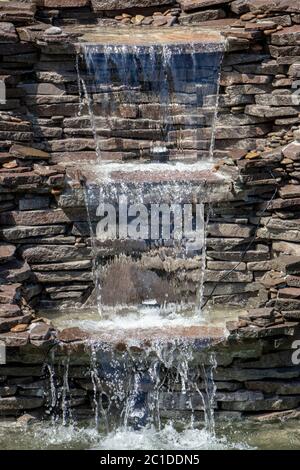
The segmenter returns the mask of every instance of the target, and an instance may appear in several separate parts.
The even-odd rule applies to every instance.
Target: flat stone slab
[[[289,13],[293,12],[297,13],[300,12],[300,6],[299,2],[290,2],[290,0],[236,0],[232,2],[231,7],[232,10],[237,13],[242,13],[246,11],[255,11],[260,10],[260,11]]]
[[[224,50],[225,40],[221,33],[224,24],[220,23],[220,28],[213,30],[203,27],[202,29],[198,27],[196,28],[191,27],[187,28],[183,27],[177,28],[155,28],[138,30],[130,28],[114,29],[105,28],[99,31],[99,28],[85,28],[84,30],[79,27],[71,30],[83,35],[79,38],[78,48],[80,49],[85,46],[81,43],[97,46],[98,52],[101,52],[101,46],[140,46],[149,47],[153,45],[158,46],[166,45],[173,46],[183,46],[187,51],[191,50],[199,52],[213,52]],[[181,48],[178,52],[183,52]]]
[[[70,8],[83,7],[88,5],[89,4],[89,0],[40,0],[39,4],[44,7],[47,8],[60,8],[58,9]]]
[[[136,8],[134,7],[142,8],[159,6],[170,5],[174,4],[176,2],[173,0],[91,0],[93,11],[122,10],[129,8]],[[76,5],[77,0],[73,3],[75,7]],[[50,1],[46,0],[44,1]],[[50,0],[53,1],[55,0]]]
[[[60,332],[58,336],[59,340],[63,343],[69,343],[81,341],[90,343],[94,343],[112,346],[114,348],[119,351],[125,350],[128,348],[136,348],[137,351],[148,348],[156,344],[165,344],[177,342],[181,344],[188,344],[193,343],[196,351],[206,347],[216,344],[224,340],[226,336],[225,330],[223,327],[204,325],[194,326],[173,326],[158,328],[140,328],[99,330],[99,332],[90,332],[82,330],[78,328],[68,328]]]
[[[192,11],[197,9],[204,8],[213,7],[226,4],[227,3],[229,3],[233,0],[179,0],[179,2],[178,2],[184,11]]]
[[[230,178],[226,178],[220,173],[213,170],[209,165],[203,166],[197,164],[185,165],[157,164],[143,164],[131,165],[127,163],[123,170],[121,165],[107,164],[92,167],[87,167],[81,170],[81,175],[84,180],[89,193],[90,202],[93,206],[93,198],[97,206],[100,188],[107,202],[117,202],[118,198],[123,194],[125,189],[129,199],[143,201],[143,203],[170,202],[208,202],[221,201],[231,199],[231,191],[232,187]]]

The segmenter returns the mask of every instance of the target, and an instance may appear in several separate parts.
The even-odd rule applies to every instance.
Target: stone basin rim
[[[203,183],[207,182],[211,184],[218,184],[229,180],[228,176],[211,168],[196,167],[189,166],[176,168],[171,166],[159,168],[148,166],[141,165],[140,168],[126,168],[121,165],[119,167],[106,164],[91,167],[90,165],[85,168],[78,169],[82,178],[86,183],[93,184],[97,184],[100,182],[108,184],[122,182],[141,184],[158,183],[162,182],[167,183],[186,183],[187,181]],[[74,168],[70,168],[69,174],[71,177]]]
[[[116,347],[121,344],[127,347],[150,347],[155,344],[166,344],[175,342],[184,343],[189,343],[202,342],[204,347],[221,342],[226,339],[227,334],[227,330],[223,327],[204,325],[193,326],[162,328],[158,331],[153,328],[135,328],[115,330],[112,329],[102,330],[98,332],[94,331],[90,331],[81,327],[70,327],[57,329],[59,345],[64,346],[78,343],[82,343],[86,345],[101,344],[106,345],[110,344]],[[71,336],[70,340],[67,339],[70,334]],[[76,333],[79,335],[76,339]],[[75,337],[73,335],[75,331]]]

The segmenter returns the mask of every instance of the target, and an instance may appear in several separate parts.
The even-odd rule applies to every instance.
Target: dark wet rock
[[[249,369],[230,367],[232,368],[217,368],[214,375],[215,380],[234,380],[240,382],[248,381],[253,380],[260,380],[269,378],[286,380],[296,378],[300,375],[298,367],[294,366],[294,367],[275,368],[267,369]]]
[[[16,397],[8,397],[4,398],[0,398],[0,413],[13,414],[18,411],[23,411],[23,410],[39,408],[44,404],[44,398]]]
[[[267,303],[270,304],[275,304],[278,311],[287,310],[300,310],[300,300],[291,298],[285,298],[287,299],[281,298],[279,298],[274,301],[271,300]],[[290,288],[293,289],[295,288]]]
[[[295,408],[299,405],[300,400],[300,396],[285,396],[281,397],[277,396],[272,397],[274,398],[265,398],[262,400],[243,402],[221,402],[221,409],[227,410],[248,411],[272,411],[286,410],[290,409]]]
[[[300,309],[299,311],[295,310],[296,311],[283,311],[281,312],[284,318],[288,321],[296,321],[300,322]]]
[[[31,185],[33,190],[37,185],[42,183],[42,178],[34,172],[28,171],[29,172],[19,173],[0,173],[0,184],[1,184],[5,187],[15,187],[25,185],[28,187],[28,185]]]
[[[102,296],[104,303],[108,305],[127,304],[140,304],[144,298],[153,298],[162,303],[166,296],[173,301],[177,296],[172,285],[158,276],[156,272],[144,268],[131,261],[127,263],[121,260],[116,261],[110,265],[103,277],[102,286]],[[114,280],[118,272],[119,282],[118,286],[114,285]]]
[[[235,364],[246,369],[251,368],[249,369],[260,368],[266,369],[274,367],[274,368],[293,366],[292,357],[292,351],[288,350],[289,351],[281,351],[262,355],[259,359],[252,361],[245,361],[243,362],[239,360],[236,361]]]
[[[32,96],[40,95],[44,96],[45,95],[49,97],[50,94],[50,96],[54,95],[57,97],[63,95],[65,95],[66,91],[65,85],[64,84],[42,83],[22,83],[18,86],[25,91],[27,95],[34,95]],[[44,154],[40,154],[40,156],[45,156]],[[27,152],[29,153],[29,149]]]
[[[19,199],[19,209],[20,211],[24,211],[42,209],[48,209],[50,200],[49,196],[42,196],[34,195],[36,196],[25,195],[25,197]]]
[[[24,378],[25,381],[28,381],[28,378],[33,377],[41,377],[43,374],[43,366],[41,363],[40,365],[34,366],[13,366],[9,365],[1,366],[0,364],[0,375],[4,375],[4,373],[7,377],[11,377]]]
[[[178,392],[161,392],[159,397],[160,401],[159,405],[161,409],[168,410],[185,410],[189,409],[187,397],[185,394]],[[189,393],[188,396],[191,401],[194,410],[202,410],[204,405],[203,398],[199,394],[193,393]],[[214,404],[213,407],[216,408],[216,404]]]
[[[217,390],[222,390],[231,391],[236,391],[240,389],[240,385],[238,382],[222,381],[217,381],[219,382],[215,382],[215,384],[217,388]]]
[[[289,275],[287,276],[286,277],[286,284],[290,287],[300,287],[300,276],[297,276]]]
[[[17,386],[7,386],[1,387],[0,385],[0,397],[2,398],[11,396],[15,395],[17,390]]]
[[[290,275],[295,275],[300,274],[300,258],[294,257],[296,258],[292,258],[292,259],[286,266],[286,273]]]
[[[246,381],[245,385],[246,385],[247,389],[252,390],[259,390],[265,393],[275,394],[282,395],[296,395],[300,394],[300,380],[292,380],[288,382],[284,381],[272,380],[265,380],[263,381]]]

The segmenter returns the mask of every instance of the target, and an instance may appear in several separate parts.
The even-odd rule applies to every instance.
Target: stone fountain
[[[212,432],[212,415],[259,419],[299,415],[299,364],[294,346],[299,337],[299,236],[298,232],[299,184],[299,103],[295,92],[298,80],[299,7],[280,0],[265,3],[260,0],[182,2],[150,6],[151,0],[143,2],[143,10],[113,11],[118,2],[108,2],[104,13],[102,0],[72,2],[44,1],[0,4],[1,90],[5,85],[6,101],[0,104],[1,171],[0,176],[1,232],[0,339],[7,349],[7,364],[0,367],[0,414],[17,416],[26,409],[41,416],[46,409],[63,417],[63,421],[92,414],[103,421],[107,410],[125,409],[126,423],[141,427],[151,416],[158,423],[158,414],[145,412],[147,392],[152,411],[160,403],[168,418],[174,413],[191,416],[193,408]],[[125,194],[128,203],[146,205],[183,203],[192,205],[192,223],[188,235],[194,235],[198,216],[193,206],[200,205],[203,226],[196,250],[188,248],[190,237],[164,241],[159,230],[158,237],[98,237],[105,203],[112,204],[119,218],[119,198]],[[115,371],[125,384],[114,397],[111,391]],[[225,307],[238,310],[224,332]],[[102,314],[101,320],[97,312],[82,325],[82,317],[97,304]],[[208,325],[204,323],[206,306],[213,306]],[[125,393],[127,399],[116,405],[116,399]],[[123,306],[118,316],[116,305]]]

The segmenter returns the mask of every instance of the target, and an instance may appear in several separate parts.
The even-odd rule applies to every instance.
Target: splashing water
[[[129,149],[123,148],[124,158],[139,158],[162,161],[182,158],[196,160],[212,157],[214,142],[214,130],[216,122],[221,62],[223,54],[222,48],[205,44],[200,50],[194,44],[186,45],[151,44],[147,45],[102,45],[88,44],[82,46],[88,73],[85,91],[91,94],[89,111],[92,126],[97,129],[96,137],[98,164],[112,158],[116,149],[113,144],[113,138],[120,139],[136,139],[137,146],[128,141]],[[209,107],[204,105],[209,97]]]
[[[134,340],[126,346],[123,352],[113,344],[105,343],[104,341],[92,342],[88,347],[90,358],[90,379],[92,387],[91,400],[94,411],[94,421],[96,430],[105,429],[107,434],[119,429],[127,432],[153,428],[161,432],[164,428],[166,419],[175,409],[179,417],[189,410],[190,419],[184,426],[185,430],[196,428],[194,413],[203,420],[205,431],[215,438],[214,408],[215,404],[215,390],[213,375],[216,364],[214,353],[208,353],[204,363],[199,364],[198,356],[203,348],[199,342],[182,338],[171,338],[167,341],[158,339],[147,346],[138,340]],[[62,426],[77,424],[72,405],[72,386],[69,375],[70,356],[63,360],[61,377],[56,376],[53,364],[48,364],[50,389],[52,396],[49,405],[49,413],[55,416],[53,423],[59,423],[58,415],[59,405]]]
[[[188,277],[189,263],[197,273],[198,290],[195,296],[192,325],[202,323],[201,315],[205,262],[205,228],[200,230],[197,224],[199,216],[204,225],[204,201],[208,194],[199,193],[199,178],[211,165],[220,70],[223,51],[220,45],[196,45],[192,43],[187,46],[183,44],[100,45],[86,44],[82,46],[87,73],[82,76],[79,57],[76,64],[81,102],[78,120],[84,120],[83,109],[87,110],[95,145],[97,164],[93,169],[93,179],[86,182],[85,195],[93,256],[93,267],[95,283],[95,300],[103,317],[102,322],[111,320],[104,307],[112,307],[115,312],[137,304],[143,322],[146,326],[148,310],[158,311],[158,328],[172,326],[172,319],[176,321],[191,299],[182,297]],[[186,338],[180,334],[164,338],[154,335],[148,340],[143,337],[145,329],[139,329],[141,336],[132,334],[120,339],[118,349],[113,342],[112,329],[105,330],[111,340],[93,341],[89,344],[91,390],[90,397],[94,413],[95,428],[105,436],[103,445],[109,448],[120,445],[120,439],[126,438],[126,445],[136,449],[140,446],[200,448],[210,439],[210,445],[223,446],[216,438],[214,414],[216,388],[213,379],[216,360],[213,353],[202,354],[203,348],[209,346],[206,340]],[[136,239],[122,232],[124,227],[120,205],[118,209],[118,239],[113,238],[113,230],[104,238],[99,237],[100,208],[106,203],[115,204],[124,197],[132,204],[142,204],[152,208],[152,204],[195,204],[190,210],[191,219],[187,236],[171,239],[163,237],[164,220],[160,220],[156,238],[152,233]],[[59,398],[63,425],[74,426],[76,422],[71,409],[72,386],[69,382],[69,361],[64,363]],[[149,267],[148,250],[153,250],[163,266]],[[176,234],[176,210],[169,221],[169,229]],[[130,323],[128,312],[120,312],[120,322]],[[54,382],[53,369],[49,366],[51,388]],[[177,431],[177,424],[182,421],[181,430]],[[194,240],[196,248],[191,249],[191,240]]]

